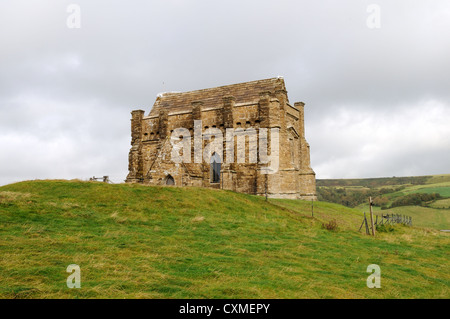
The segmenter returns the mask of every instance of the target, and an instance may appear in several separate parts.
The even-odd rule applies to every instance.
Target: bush
[[[382,207],[387,205],[389,201],[387,197],[378,196],[373,199],[373,204],[374,206],[378,206]]]
[[[396,229],[391,225],[386,224],[382,224],[380,225],[376,225],[376,231],[379,232],[392,232]]]
[[[336,220],[334,219],[332,220],[327,223],[322,223],[322,228],[324,228],[331,231],[336,231],[338,229],[338,225]]]

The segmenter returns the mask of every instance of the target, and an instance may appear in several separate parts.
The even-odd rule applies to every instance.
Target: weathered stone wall
[[[155,185],[164,185],[172,178],[176,186],[196,186],[227,189],[240,192],[268,196],[274,198],[295,198],[316,199],[315,174],[310,165],[309,146],[305,139],[304,126],[304,104],[300,102],[290,106],[283,78],[275,78],[203,90],[181,93],[168,93],[158,97],[152,110],[148,116],[144,116],[144,110],[132,111],[132,145],[129,156],[129,174],[126,181]],[[260,128],[278,128],[280,139],[279,169],[277,173],[266,175],[261,171],[266,165],[249,162],[250,141],[246,137],[246,163],[237,163],[236,137],[233,163],[226,163],[226,128],[255,129],[258,134]],[[219,129],[223,134],[223,156],[219,183],[212,183],[209,158],[201,163],[195,163],[194,146],[194,120],[201,120],[201,130],[203,134],[210,128]],[[171,156],[172,146],[170,142],[170,136],[176,128],[187,128],[192,136],[191,147],[191,163],[173,163]],[[203,147],[211,141],[202,141]],[[268,150],[272,152],[270,144]]]

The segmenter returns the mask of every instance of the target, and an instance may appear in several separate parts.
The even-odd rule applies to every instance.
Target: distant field
[[[429,184],[419,185],[415,185],[407,186],[400,191],[386,194],[385,196],[391,200],[408,194],[419,193],[425,193],[429,194],[434,193],[439,193],[443,197],[450,197],[450,183],[447,182],[443,183]]]
[[[447,182],[450,182],[450,174],[446,174],[442,175],[434,175],[429,177],[431,178],[427,179],[426,183],[431,184]]]
[[[439,193],[441,196],[446,197],[450,197],[450,187],[431,187],[427,188],[422,188],[417,190],[418,193],[429,193],[427,194],[434,193]]]
[[[429,205],[434,208],[439,208],[444,209],[442,208],[449,209],[450,209],[450,198],[445,199],[439,200]]]

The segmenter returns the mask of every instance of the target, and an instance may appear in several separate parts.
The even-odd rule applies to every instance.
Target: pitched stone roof
[[[236,99],[236,103],[258,102],[260,93],[268,91],[274,93],[278,90],[285,90],[285,84],[283,78],[277,77],[278,78],[273,78],[235,84],[200,90],[185,92],[173,92],[163,93],[159,95],[149,115],[157,115],[161,107],[167,108],[173,111],[180,111],[190,109],[192,102],[200,101],[203,102],[203,108],[218,107],[223,105],[222,97],[227,96],[232,96]]]

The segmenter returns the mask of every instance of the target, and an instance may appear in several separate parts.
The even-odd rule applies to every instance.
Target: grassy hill
[[[311,202],[291,200],[271,200],[267,202],[260,197],[226,191],[195,188],[151,187],[136,185],[111,185],[93,182],[67,181],[31,181],[0,187],[0,298],[450,298],[449,234],[415,227],[396,226],[394,232],[380,233],[374,238],[358,232],[362,211],[335,204],[320,202],[314,202],[314,218],[311,217]],[[66,266],[77,263],[81,268],[81,289],[67,289]],[[367,267],[370,263],[381,266],[381,289],[370,289],[366,287]],[[338,230],[330,231],[321,226],[333,219],[337,220]]]

